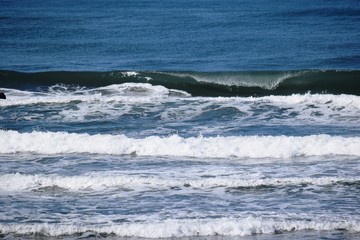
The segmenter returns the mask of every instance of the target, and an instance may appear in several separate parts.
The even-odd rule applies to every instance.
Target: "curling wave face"
[[[90,87],[97,87],[128,82],[143,83],[150,83],[154,85],[161,85],[170,89],[175,89],[187,92],[195,96],[255,96],[278,95],[302,94],[307,92],[316,93],[345,94],[349,94],[360,95],[360,72],[356,70],[352,71],[318,70],[274,71],[253,71],[231,72],[149,72],[145,71],[135,72],[123,71],[101,72],[44,72],[28,73],[9,71],[4,70],[0,72],[0,85],[7,88],[24,89],[35,88],[38,86],[49,86],[61,83],[70,85],[72,84]]]

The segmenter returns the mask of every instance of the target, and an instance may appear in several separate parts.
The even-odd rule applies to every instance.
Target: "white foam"
[[[250,217],[211,219],[201,219],[184,220],[170,219],[162,221],[154,221],[143,223],[135,223],[113,224],[101,225],[99,224],[86,226],[82,225],[59,223],[61,224],[0,224],[0,231],[4,234],[8,234],[12,233],[19,234],[40,234],[48,236],[54,236],[71,235],[88,232],[114,234],[121,237],[165,238],[176,237],[211,236],[244,236],[258,234],[273,234],[277,232],[291,231],[312,230],[320,231],[329,230],[345,229],[352,232],[360,232],[360,222],[358,218],[348,219],[335,218],[304,220],[294,220],[283,218],[272,218]]]
[[[302,106],[313,105],[316,107],[349,107],[357,109],[360,109],[360,96],[341,94],[343,95],[321,94],[312,94],[308,93],[306,94],[295,94],[287,96],[273,96],[275,95],[260,97],[220,97],[212,98],[213,101],[219,102],[230,103],[234,101],[241,103],[248,103],[252,102],[257,103],[263,103],[278,104],[278,106],[295,106],[297,105]]]
[[[360,137],[346,137],[323,135],[314,135],[301,137],[283,136],[245,136],[223,137],[195,137],[185,138],[175,135],[168,137],[152,136],[140,139],[132,138],[122,135],[97,134],[95,135],[71,133],[63,132],[43,132],[35,131],[28,133],[20,133],[16,131],[10,131],[0,130],[0,153],[9,153],[30,152],[44,154],[81,153],[122,155],[131,154],[135,154],[141,156],[178,156],[202,158],[225,158],[234,157],[267,158],[288,158],[296,156],[344,155],[360,156]]]
[[[243,114],[245,121],[247,116],[251,117],[256,113],[256,118],[251,118],[251,122],[253,123],[257,121],[264,123],[287,124],[293,125],[300,124],[330,124],[341,125],[348,124],[356,125],[360,124],[360,97],[352,95],[311,94],[295,94],[287,96],[246,97],[232,97],[228,98],[224,97],[212,98],[211,102],[219,104],[223,107],[230,107],[238,109]]]
[[[93,89],[77,88],[70,87],[63,85],[50,86],[47,92],[39,92],[23,91],[12,89],[8,89],[0,88],[0,91],[5,92],[9,97],[4,101],[0,101],[0,106],[6,106],[29,105],[43,103],[67,103],[77,101],[88,103],[107,103],[116,102],[135,103],[152,102],[155,100],[161,101],[173,96],[178,97],[188,97],[191,95],[183,91],[171,89],[157,85],[152,85],[148,83],[125,83],[121,84],[115,84],[103,87]]]
[[[139,75],[139,73],[131,71],[127,71],[129,72],[122,72],[122,74],[129,77],[130,76],[135,76]]]
[[[245,126],[249,124],[265,124],[305,125],[310,124],[320,125],[331,124],[350,127],[360,125],[360,97],[352,95],[308,94],[296,94],[289,96],[241,97],[192,97],[186,92],[153,85],[146,83],[125,83],[90,89],[86,89],[60,85],[50,87],[47,92],[32,92],[9,89],[0,89],[10,97],[4,101],[0,101],[0,107],[40,104],[46,104],[38,107],[57,109],[53,112],[45,111],[47,114],[41,117],[53,120],[74,121],[82,121],[98,119],[104,117],[108,119],[117,118],[133,109],[137,111],[142,110],[160,115],[162,121],[181,124],[205,113],[226,108],[233,109],[234,114],[239,113],[232,121],[227,123],[229,127],[237,128],[241,125]],[[67,102],[73,106],[67,108],[59,105]],[[29,110],[26,116],[33,116],[33,111]],[[213,126],[210,132],[218,126]],[[201,130],[200,133],[207,133]],[[141,108],[137,108],[140,103]],[[21,114],[20,118],[25,117]]]
[[[253,187],[264,186],[268,186],[305,185],[303,184],[321,186],[326,185],[346,183],[355,183],[360,182],[360,177],[297,177],[275,178],[239,178],[238,175],[225,177],[221,176],[210,178],[200,178],[189,176],[185,177],[167,176],[157,176],[159,175],[146,176],[103,172],[79,176],[46,175],[38,174],[33,175],[16,173],[0,175],[0,191],[7,191],[11,192],[24,191],[29,191],[47,188],[57,187],[65,190],[74,191],[87,191],[92,190],[97,191],[112,188],[123,188],[137,190],[149,189],[154,188],[159,189],[168,189],[173,187],[202,189],[225,188]]]
[[[150,102],[152,97],[183,96],[189,97],[191,95],[181,90],[169,89],[159,85],[153,85],[146,83],[125,83],[121,84],[115,84],[103,87],[93,89],[77,88],[70,88],[66,86],[56,85],[49,88],[47,92],[39,92],[23,91],[11,89],[0,88],[0,91],[6,92],[9,97],[4,101],[0,101],[0,106],[24,105],[40,103],[64,103],[74,101],[82,101],[86,102],[95,101],[103,101],[107,102],[116,101],[127,101],[134,102],[136,101],[128,96],[132,96],[138,99],[140,104],[144,97],[148,97]],[[275,104],[278,106],[298,106],[302,107],[312,105],[317,108],[341,108],[360,109],[360,97],[352,95],[312,94],[295,94],[287,96],[244,97],[193,97],[191,100],[209,103],[224,103],[231,104],[235,107],[239,105],[248,105],[249,103],[270,104]]]
[[[139,97],[144,96],[148,96],[163,97],[168,96],[172,94],[176,94],[185,96],[189,96],[191,95],[181,90],[169,89],[160,85],[152,85],[148,83],[124,83],[122,84],[115,84],[103,87],[98,88],[90,91],[88,92],[98,92],[98,91],[102,92],[106,91],[109,93],[113,93],[110,95],[129,95]]]

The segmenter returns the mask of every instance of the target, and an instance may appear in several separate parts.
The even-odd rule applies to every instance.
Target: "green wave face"
[[[344,71],[328,70],[324,71],[316,70],[288,71],[251,71],[229,72],[161,72],[141,71],[137,72],[127,71],[95,72],[70,72],[66,71],[29,73],[9,71],[0,71],[0,87],[19,89],[37,89],[46,86],[51,86],[57,84],[62,84],[82,86],[91,88],[129,82],[142,83],[149,83],[155,85],[161,85],[168,88],[185,91],[195,96],[254,96],[277,95],[303,94],[308,92],[315,93],[346,94],[360,95],[360,70]]]

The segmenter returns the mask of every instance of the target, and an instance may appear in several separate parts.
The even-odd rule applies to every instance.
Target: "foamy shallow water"
[[[360,236],[357,234],[345,232],[339,230],[337,231],[326,231],[322,232],[314,231],[301,231],[285,233],[278,234],[272,235],[261,235],[249,236],[235,237],[223,236],[191,237],[187,237],[175,238],[181,240],[235,240],[239,239],[248,240],[265,240],[285,239],[323,239],[355,239]],[[58,239],[77,239],[82,238],[93,239],[104,238],[112,240],[120,240],[129,239],[129,237],[119,237],[112,234],[109,235],[105,234],[100,234],[92,232],[88,232],[81,235],[77,235],[70,237],[46,237],[42,236],[41,239],[49,239],[53,240]],[[33,237],[25,236],[20,237],[15,235],[9,235],[13,239],[33,239]],[[138,240],[145,239],[145,240],[150,238],[143,238],[131,237],[130,239]],[[163,238],[164,240],[169,239],[175,239],[173,238]]]
[[[73,154],[47,155],[39,154],[19,153],[15,154],[2,154],[1,159],[0,190],[3,207],[0,227],[3,235],[9,237],[19,233],[24,237],[35,234],[40,236],[76,238],[80,236],[89,236],[159,238],[207,237],[214,238],[229,238],[242,236],[285,233],[282,237],[296,235],[313,236],[323,231],[325,235],[346,236],[357,236],[360,229],[359,209],[359,173],[358,157],[354,156],[311,157],[251,159],[246,158],[221,159],[173,157],[148,157],[111,155]]]
[[[359,97],[354,95],[309,94],[297,94],[286,96],[244,97],[194,97],[185,92],[145,83],[124,83],[95,88],[63,85],[57,85],[38,90],[2,89],[10,98],[0,102],[2,127],[0,131],[0,204],[5,207],[0,210],[0,237],[8,238],[41,236],[47,238],[88,238],[92,237],[121,238],[147,238],[230,239],[242,237],[253,239],[283,237],[308,238],[326,236],[337,238],[359,236],[360,229],[359,194],[360,178]]]
[[[126,83],[93,88],[65,85],[57,85],[34,91],[2,88],[10,98],[0,102],[2,127],[0,131],[0,204],[5,207],[0,210],[0,235],[5,238],[29,238],[37,236],[48,238],[89,238],[94,237],[148,239],[169,238],[192,239],[230,239],[243,237],[251,239],[272,238],[309,238],[327,236],[335,238],[358,237],[360,230],[359,194],[360,176],[359,97],[354,95],[310,94],[295,94],[287,96],[243,97],[195,97],[185,92],[146,83]]]
[[[268,135],[284,135],[299,136],[324,134],[346,136],[358,136],[360,121],[360,97],[355,95],[309,94],[295,94],[287,96],[245,97],[193,97],[185,92],[147,83],[125,83],[95,88],[78,87],[63,85],[52,86],[40,91],[28,91],[0,88],[0,90],[10,96],[6,101],[1,101],[0,106],[3,110],[0,118],[5,126],[11,126],[16,121],[16,128],[9,129],[28,132],[33,131],[60,131],[81,133],[125,135],[129,137],[140,138],[151,136],[160,136],[179,135],[183,137],[196,137],[200,135],[211,136]]]

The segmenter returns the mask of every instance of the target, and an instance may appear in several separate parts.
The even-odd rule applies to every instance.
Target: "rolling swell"
[[[77,85],[91,88],[124,83],[128,82],[145,83],[150,83],[154,85],[161,85],[168,88],[186,91],[194,96],[253,96],[282,95],[301,94],[309,92],[314,93],[347,94],[360,95],[360,70],[348,71],[340,71],[330,70],[322,71],[318,70],[278,71],[257,71],[223,72],[162,72],[142,71],[138,72],[122,71],[100,72],[73,72],[65,71],[28,73],[3,70],[0,73],[0,87],[27,90],[34,90],[57,84]]]

